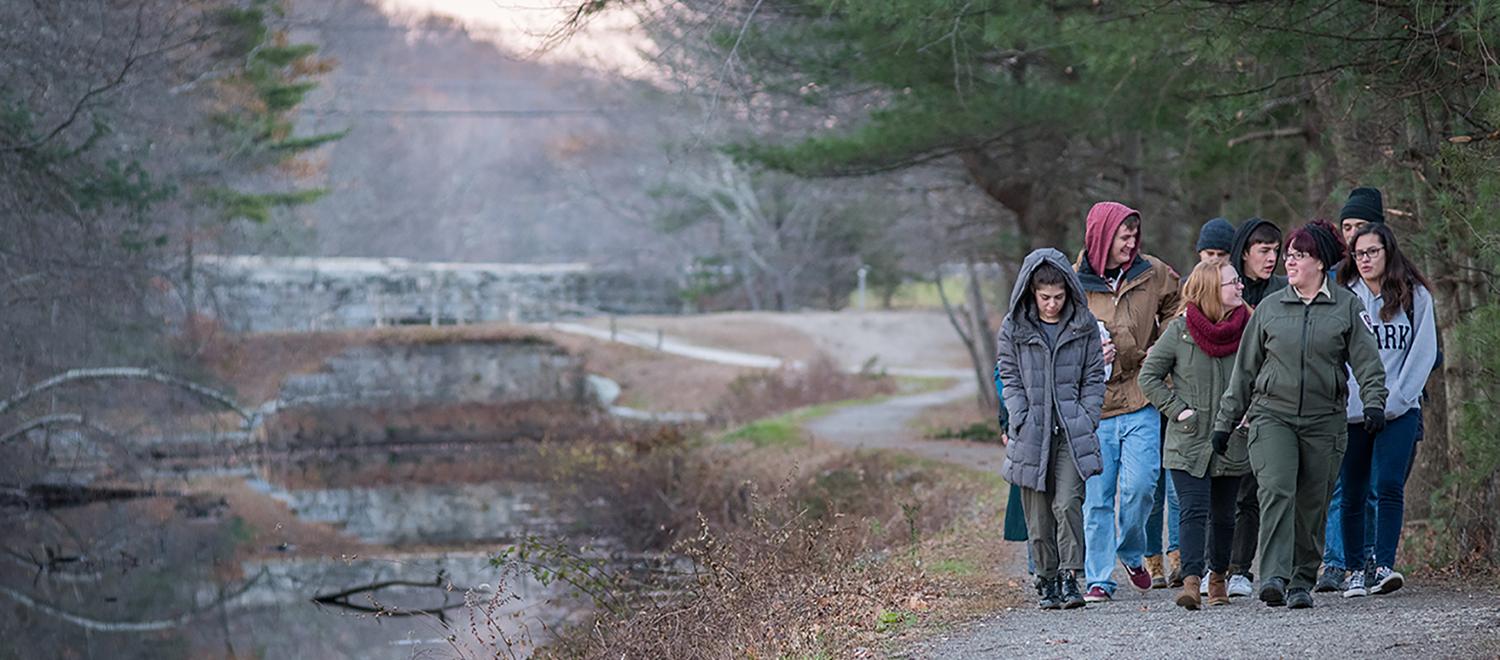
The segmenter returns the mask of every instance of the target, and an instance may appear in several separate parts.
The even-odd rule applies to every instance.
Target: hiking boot
[[[1112,599],[1111,594],[1102,587],[1097,585],[1090,587],[1084,596],[1085,602],[1108,602]]]
[[[1168,583],[1165,575],[1162,556],[1158,555],[1145,557],[1145,567],[1150,577],[1150,588],[1157,589],[1167,587]]]
[[[1353,571],[1350,574],[1344,586],[1343,597],[1348,598],[1362,597],[1368,595],[1368,591],[1366,587],[1365,576],[1364,571]]]
[[[1133,567],[1127,564],[1122,561],[1121,564],[1125,569],[1129,578],[1130,583],[1137,589],[1143,592],[1149,591],[1153,585],[1153,580],[1151,574],[1142,566],[1137,566]]]
[[[1079,588],[1076,572],[1072,571],[1064,571],[1059,574],[1060,591],[1063,609],[1072,609],[1083,607],[1086,602]]]
[[[1404,584],[1404,576],[1390,567],[1383,566],[1376,569],[1374,584],[1369,589],[1369,593],[1376,595],[1388,594],[1401,588]]]
[[[1183,576],[1180,550],[1173,550],[1166,553],[1169,561],[1168,586],[1172,588],[1179,588],[1183,586]]]
[[[1184,583],[1181,592],[1176,598],[1175,603],[1179,606],[1189,610],[1199,610],[1201,606],[1200,581],[1203,579],[1195,575],[1189,575],[1184,578]]]
[[[1228,595],[1231,597],[1248,597],[1254,595],[1254,590],[1252,582],[1250,578],[1243,574],[1234,574],[1229,578],[1228,585]]]
[[[1285,604],[1286,581],[1282,578],[1274,577],[1263,579],[1258,598],[1268,606],[1275,607],[1281,606]]]
[[[1345,570],[1331,566],[1327,566],[1315,584],[1314,591],[1319,593],[1334,592],[1345,589],[1344,585],[1347,573]]]
[[[1036,588],[1039,595],[1038,608],[1044,610],[1053,610],[1060,609],[1062,606],[1058,580],[1056,577],[1050,579],[1038,577],[1036,581]]]
[[[1206,582],[1207,586],[1208,606],[1218,606],[1230,604],[1230,598],[1227,587],[1225,576],[1221,573],[1210,572]]]
[[[1287,609],[1307,609],[1313,607],[1313,599],[1311,594],[1306,588],[1293,588],[1288,593],[1286,600]]]

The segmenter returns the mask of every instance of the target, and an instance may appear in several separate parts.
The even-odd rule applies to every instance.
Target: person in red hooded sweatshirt
[[[1144,592],[1152,587],[1152,577],[1143,565],[1146,544],[1146,527],[1161,470],[1161,418],[1136,381],[1144,358],[1166,323],[1181,312],[1180,276],[1160,259],[1140,253],[1141,219],[1137,211],[1117,202],[1099,202],[1090,209],[1087,217],[1084,249],[1075,265],[1091,311],[1104,325],[1113,341],[1104,348],[1105,362],[1114,366],[1107,387],[1098,434],[1104,466],[1102,472],[1085,483],[1086,600],[1093,602],[1110,601],[1118,584],[1112,579],[1115,563],[1122,564],[1132,585]]]

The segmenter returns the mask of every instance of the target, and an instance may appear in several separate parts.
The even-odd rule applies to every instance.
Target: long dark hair
[[[1349,242],[1348,255],[1338,274],[1338,280],[1347,287],[1360,277],[1354,253],[1359,238],[1369,235],[1376,235],[1385,252],[1385,267],[1381,277],[1381,295],[1384,301],[1380,314],[1382,320],[1388,322],[1403,310],[1410,314],[1413,308],[1414,290],[1418,284],[1431,291],[1433,287],[1417,267],[1400,250],[1393,231],[1383,223],[1369,223],[1358,229]]]

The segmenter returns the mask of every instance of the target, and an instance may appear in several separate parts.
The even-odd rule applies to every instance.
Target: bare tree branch
[[[1278,139],[1306,135],[1306,127],[1289,127],[1252,132],[1232,138],[1227,141],[1226,146],[1232,148],[1238,145],[1253,141]]]

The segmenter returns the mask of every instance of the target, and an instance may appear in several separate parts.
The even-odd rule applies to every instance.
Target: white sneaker
[[[1369,594],[1365,586],[1364,572],[1356,570],[1350,572],[1345,584],[1345,589],[1343,593],[1344,598],[1364,597]]]
[[[1235,574],[1230,577],[1228,581],[1228,595],[1232,597],[1247,597],[1253,595],[1254,592],[1252,583],[1246,576],[1239,574]]]
[[[1395,572],[1392,568],[1383,566],[1376,569],[1375,578],[1375,584],[1369,589],[1369,593],[1374,594],[1388,594],[1400,588],[1404,585],[1404,578],[1401,573]]]

